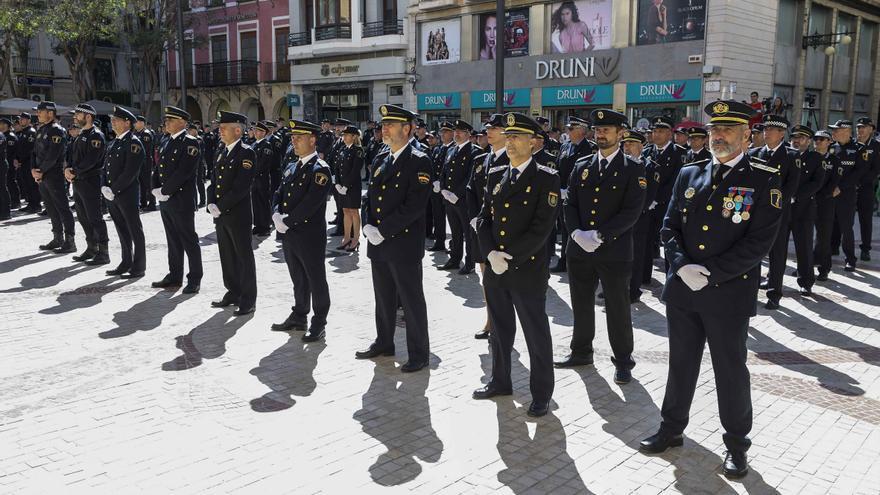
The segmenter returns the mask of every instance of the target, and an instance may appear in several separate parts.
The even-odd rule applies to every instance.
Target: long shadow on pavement
[[[11,272],[30,264],[55,258],[55,254],[49,251],[43,251],[41,252],[35,253],[20,257],[7,260],[0,262],[0,274]]]
[[[194,294],[185,295],[180,293],[176,298],[174,290],[159,290],[156,294],[143,301],[137,303],[127,310],[115,313],[113,320],[118,327],[99,333],[99,337],[106,339],[125,337],[140,331],[149,331],[159,327],[164,317],[171,313],[179,304],[195,296]]]
[[[305,397],[311,395],[317,386],[314,373],[320,355],[326,347],[325,342],[305,343],[301,340],[302,332],[290,333],[288,341],[269,355],[261,359],[258,366],[249,372],[272,390],[259,398],[253,399],[250,403],[252,410],[259,412],[274,412],[288,409],[296,403],[292,396]]]
[[[135,279],[120,279],[116,277],[110,277],[105,279],[91,284],[85,285],[71,291],[61,293],[57,298],[57,305],[40,310],[39,313],[49,315],[60,314],[79,309],[87,308],[95,306],[100,303],[102,299],[105,295],[124,287],[135,282]]]
[[[253,314],[235,318],[229,310],[221,310],[204,322],[191,330],[188,334],[176,337],[176,347],[184,353],[161,366],[164,371],[182,371],[200,366],[204,359],[215,359],[226,353],[226,344],[237,332],[243,326],[253,318]]]
[[[19,287],[16,287],[8,289],[0,290],[0,294],[8,294],[25,292],[31,290],[49,288],[58,284],[66,279],[79,273],[85,272],[95,268],[84,264],[77,264],[62,267],[37,275],[23,278],[20,282]]]

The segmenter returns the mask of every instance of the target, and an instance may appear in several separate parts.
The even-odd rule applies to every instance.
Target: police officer
[[[814,134],[811,128],[805,125],[794,125],[790,131],[792,143],[797,150],[795,157],[796,163],[801,164],[796,169],[801,177],[791,207],[790,225],[781,225],[779,236],[784,238],[783,242],[787,245],[790,230],[794,240],[797,263],[797,282],[801,289],[801,294],[805,296],[811,295],[811,289],[815,281],[813,258],[813,234],[816,217],[816,194],[824,183],[825,171],[820,154],[809,148]]]
[[[343,241],[337,248],[352,252],[358,249],[361,229],[359,211],[361,200],[361,187],[360,172],[363,167],[364,154],[360,139],[360,130],[354,126],[348,126],[343,130],[342,137],[344,145],[337,155],[338,166],[334,176],[334,189],[338,195],[343,214]]]
[[[555,363],[557,367],[569,367],[593,363],[593,339],[595,335],[595,293],[598,283],[602,284],[605,302],[609,337],[613,353],[612,361],[616,367],[615,382],[625,384],[631,380],[633,340],[629,292],[633,255],[632,229],[643,210],[647,185],[644,166],[626,156],[620,148],[620,142],[624,135],[625,115],[609,109],[599,109],[592,112],[590,117],[599,149],[597,153],[576,162],[567,186],[569,192],[564,208],[567,223],[572,229],[569,240],[568,265],[574,323],[570,355],[565,360]]]
[[[689,147],[685,159],[686,164],[697,162],[702,162],[711,159],[711,155],[709,151],[706,147],[707,133],[706,129],[700,126],[693,126],[686,129]]]
[[[0,131],[3,135],[5,146],[3,152],[6,159],[6,174],[0,179],[0,183],[5,180],[5,185],[9,195],[9,204],[5,211],[5,215],[0,214],[0,220],[5,220],[11,218],[11,209],[13,208],[17,210],[20,206],[20,189],[18,183],[18,174],[14,164],[17,145],[17,137],[12,128],[12,121],[7,118],[0,118]],[[3,194],[3,188],[0,186],[0,194]]]
[[[67,135],[63,127],[56,122],[56,107],[54,102],[42,101],[36,108],[40,127],[35,136],[31,166],[32,177],[39,185],[41,195],[46,204],[46,208],[52,224],[53,241],[39,247],[43,250],[53,250],[57,253],[71,253],[76,252],[74,219],[68,203],[66,182],[63,173]]]
[[[757,149],[761,148],[765,145],[763,132],[764,130],[764,125],[761,123],[757,123],[752,126],[750,135],[751,141],[750,149]]]
[[[255,263],[251,240],[252,210],[250,194],[255,168],[256,157],[253,149],[242,142],[247,124],[247,117],[239,113],[220,111],[219,122],[221,140],[223,145],[219,151],[214,169],[214,176],[208,189],[208,211],[214,218],[224,284],[226,292],[220,300],[211,302],[212,307],[238,306],[233,315],[240,316],[254,313],[257,290]]]
[[[686,155],[691,149],[689,143],[689,128],[684,126],[679,125],[675,129],[673,138],[675,143]]]
[[[561,144],[558,140],[549,138],[549,134],[544,145],[544,146],[550,155],[557,156],[561,148]],[[551,132],[552,128],[550,120],[544,117],[537,117],[535,120],[540,124],[541,128],[545,135]]]
[[[41,192],[38,184],[32,174],[33,153],[36,141],[36,131],[31,124],[32,115],[23,111],[19,116],[18,122],[20,127],[13,165],[18,170],[18,181],[22,197],[27,204],[18,210],[30,213],[37,213],[41,211]]]
[[[335,136],[331,128],[332,121],[326,118],[321,120],[321,132],[318,137],[317,145],[317,149],[320,158],[326,160],[328,159],[328,155],[335,141]]]
[[[152,176],[155,169],[155,156],[156,146],[155,133],[146,126],[146,118],[142,115],[136,116],[135,133],[142,143],[145,150],[145,162],[141,170],[139,178],[140,194],[140,206],[143,211],[156,211],[156,198],[150,191],[153,183]]]
[[[469,136],[472,126],[464,120],[459,119],[454,122],[454,144],[450,145],[450,150],[440,180],[440,192],[444,200],[444,207],[452,234],[449,261],[437,268],[441,270],[457,269],[464,260],[458,272],[463,275],[471,273],[474,268],[474,261],[472,256],[473,238],[472,230],[469,225],[470,219],[467,213],[466,190],[467,183],[472,171],[474,152],[474,147],[470,142]]]
[[[835,199],[835,229],[832,234],[832,253],[836,253],[841,243],[845,258],[845,272],[855,272],[856,260],[853,226],[857,203],[858,186],[865,174],[869,172],[870,165],[868,161],[870,155],[862,152],[861,147],[852,141],[852,122],[848,120],[839,120],[834,124],[829,125],[835,143],[832,149],[840,161],[840,178],[837,186],[832,194]]]
[[[654,202],[659,182],[659,173],[654,170],[654,164],[651,160],[650,155],[644,149],[647,139],[641,131],[633,130],[628,130],[623,132],[622,144],[624,154],[632,160],[645,166],[645,178],[647,183],[644,200],[639,217],[632,230],[633,248],[633,261],[629,289],[629,299],[631,304],[639,301],[642,293],[640,288],[646,279],[650,280],[653,267],[652,262],[652,256],[649,250],[647,241],[651,224],[651,211],[647,207]]]
[[[820,130],[812,137],[817,152],[821,157],[822,166],[825,171],[823,180],[815,196],[816,200],[816,216],[815,227],[816,231],[814,255],[814,261],[819,270],[815,281],[827,281],[832,264],[831,251],[831,241],[835,218],[835,206],[836,198],[832,195],[839,183],[843,169],[837,156],[833,154],[831,150],[832,138],[831,134],[824,130]]]
[[[265,122],[261,121],[255,124],[254,131],[256,141],[253,146],[253,150],[256,156],[255,167],[251,189],[251,197],[253,213],[253,225],[252,234],[261,237],[269,236],[272,222],[271,199],[272,193],[271,189],[272,169],[277,161],[275,143],[268,139],[269,129]]]
[[[9,166],[7,160],[7,146],[5,133],[0,132],[0,220],[7,220],[11,218],[11,204],[10,195],[7,186],[7,179]]]
[[[196,185],[198,170],[202,161],[201,152],[197,139],[186,132],[187,122],[191,117],[189,113],[177,107],[165,106],[164,124],[171,137],[161,149],[151,195],[157,199],[168,246],[168,272],[162,280],[151,283],[154,288],[179,287],[183,282],[184,253],[188,260],[187,284],[183,289],[183,294],[194,294],[199,292],[203,271],[199,239],[195,229]]]
[[[310,301],[313,313],[310,326],[301,339],[306,342],[315,342],[325,337],[325,329],[331,301],[325,271],[326,221],[326,204],[332,183],[330,169],[326,162],[319,158],[316,150],[317,138],[322,130],[319,125],[300,120],[291,120],[292,143],[300,160],[296,163],[292,172],[285,177],[280,188],[280,203],[272,218],[277,231],[283,235],[283,250],[294,288],[294,305],[291,313],[284,322],[271,325],[274,331],[305,330]]]
[[[667,385],[661,412],[662,422],[657,433],[641,442],[640,450],[647,453],[660,453],[671,447],[682,445],[682,433],[687,425],[690,407],[698,379],[703,348],[708,340],[714,370],[724,444],[728,447],[722,471],[728,477],[742,477],[748,472],[747,451],[751,444],[747,435],[753,426],[746,344],[750,316],[755,316],[762,258],[768,253],[778,230],[784,198],[775,169],[767,166],[753,167],[745,150],[749,134],[748,123],[754,111],[744,103],[728,100],[708,104],[710,148],[714,158],[709,165],[684,167],[676,180],[662,235],[670,267],[662,295],[666,305],[670,355]]]
[[[114,107],[110,122],[116,137],[108,148],[106,154],[106,181],[101,191],[108,204],[108,209],[115,226],[119,238],[121,250],[121,261],[117,268],[106,272],[109,275],[117,275],[125,279],[141,278],[145,272],[146,257],[145,238],[138,210],[139,196],[139,178],[142,167],[146,166],[145,150],[143,144],[134,132],[136,117],[129,111],[121,107]]]
[[[652,211],[652,222],[649,233],[649,245],[652,258],[659,255],[659,233],[671,195],[673,184],[684,162],[685,155],[683,149],[672,142],[673,120],[665,116],[653,118],[651,126],[654,146],[651,153],[651,159],[654,163],[654,172],[659,175],[657,194],[654,201],[647,208]]]
[[[880,177],[880,142],[874,139],[875,124],[869,117],[862,117],[856,120],[857,140],[861,147],[861,158],[868,163],[862,179],[859,183],[857,197],[857,210],[860,228],[861,239],[860,248],[860,260],[865,261],[870,261],[871,244],[873,235],[872,228],[873,222],[872,218],[876,204],[876,193],[878,185],[878,177]]]
[[[416,115],[408,110],[394,105],[382,105],[380,109],[383,139],[388,148],[386,153],[380,154],[368,187],[364,233],[369,242],[367,253],[372,263],[372,276],[376,306],[377,338],[367,349],[356,353],[356,358],[361,359],[395,355],[394,335],[398,302],[402,305],[406,326],[408,360],[401,368],[401,372],[415,372],[428,365],[429,351],[428,320],[423,288],[422,260],[424,256],[425,208],[431,192],[431,161],[424,153],[414,148],[409,142]]]
[[[484,201],[477,222],[479,245],[490,265],[483,280],[492,331],[489,339],[492,350],[492,377],[486,386],[473,392],[474,399],[487,399],[495,396],[512,394],[511,357],[516,330],[515,315],[519,317],[530,355],[530,388],[532,399],[527,415],[536,417],[547,415],[554,388],[554,375],[552,363],[552,344],[548,318],[545,308],[549,276],[549,268],[546,258],[546,242],[555,222],[561,181],[556,170],[536,163],[532,156],[532,137],[542,129],[536,121],[523,114],[509,112],[505,117],[506,150],[510,161],[509,165],[496,165],[490,169]]]
[[[563,201],[567,198],[568,190],[568,180],[574,167],[575,162],[585,157],[595,153],[594,143],[586,138],[590,125],[588,120],[574,116],[568,118],[567,126],[570,139],[567,143],[562,144],[557,159],[557,165],[561,182],[561,190],[560,194]],[[565,216],[560,208],[554,230],[550,236],[550,240],[555,244],[557,234],[561,234],[561,242],[559,258],[556,265],[549,270],[554,273],[567,272],[566,256],[569,232],[565,224]]]
[[[101,209],[101,186],[105,155],[105,139],[101,130],[94,126],[96,111],[90,104],[78,104],[71,112],[74,116],[74,123],[80,127],[80,132],[77,138],[70,143],[70,159],[64,173],[67,180],[73,184],[74,196],[74,204],[78,219],[86,238],[87,246],[83,253],[73,257],[73,261],[86,262],[90,265],[104,265],[110,262],[108,248],[108,233]]]
[[[455,126],[453,122],[444,120],[439,125],[440,145],[435,149],[432,158],[432,181],[431,208],[434,244],[427,251],[446,251],[446,213],[444,199],[441,193],[441,183],[443,176],[444,165],[450,159],[455,148],[453,140]]]
[[[783,115],[765,114],[763,118],[764,129],[763,134],[765,145],[760,148],[754,148],[749,151],[751,162],[755,167],[759,164],[772,168],[780,178],[780,185],[783,196],[780,226],[780,232],[786,232],[786,235],[778,235],[769,255],[769,270],[766,283],[762,284],[762,288],[766,288],[768,301],[765,305],[766,309],[779,309],[779,301],[782,296],[782,282],[787,259],[788,245],[788,231],[791,213],[791,204],[797,190],[800,177],[799,162],[796,158],[797,151],[787,147],[784,139],[790,123]]]

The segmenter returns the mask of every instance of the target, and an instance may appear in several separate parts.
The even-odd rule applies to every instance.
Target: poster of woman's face
[[[551,44],[553,53],[574,53],[593,50],[611,48],[611,22],[612,0],[579,0],[554,3],[552,8],[551,21]]]
[[[460,19],[452,19],[440,21],[421,23],[421,59],[423,65],[432,65],[458,62],[460,58]]]
[[[528,35],[529,31],[528,18],[528,9],[505,11],[505,21],[503,27],[494,14],[484,14],[480,16],[479,55],[479,60],[491,60],[496,58],[497,43],[499,39],[500,29],[504,29],[505,57],[514,57],[528,55]]]
[[[706,0],[639,0],[637,45],[664,43],[703,39],[705,26],[705,6]]]

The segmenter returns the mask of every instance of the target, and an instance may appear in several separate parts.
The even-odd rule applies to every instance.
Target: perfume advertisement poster
[[[505,36],[504,40],[505,52],[505,57],[516,57],[528,55],[529,45],[529,9],[513,9],[505,12],[504,32]],[[492,14],[484,14],[480,16],[479,45],[480,49],[479,60],[491,60],[496,58],[496,43],[498,30],[500,26],[494,13]]]
[[[611,24],[612,0],[580,0],[574,1],[557,2],[552,5],[551,22],[551,45],[553,53],[573,53],[611,48]]]
[[[706,0],[639,0],[637,45],[644,45],[703,39],[705,30]]]

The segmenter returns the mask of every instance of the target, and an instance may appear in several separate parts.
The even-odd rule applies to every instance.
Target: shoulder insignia
[[[424,185],[429,183],[430,181],[430,174],[425,172],[419,172],[418,175],[418,179],[419,183]]]
[[[272,150],[269,148],[265,148],[263,151],[263,153],[267,155],[271,155],[272,154]]]
[[[771,173],[778,173],[777,169],[771,166],[766,165],[762,163],[750,163],[750,165],[753,169],[757,169],[765,171]]]
[[[52,136],[52,138],[51,139],[53,143],[57,144],[61,142],[61,136]]]
[[[325,167],[329,168],[329,166],[327,163],[327,162],[320,158],[319,157],[316,161],[316,165],[321,167]]]
[[[701,166],[710,162],[711,162],[711,159],[701,159],[703,160],[699,160],[691,162],[686,163],[685,166]]]
[[[687,151],[686,150],[688,149],[683,146],[678,144],[673,145],[678,149]]]
[[[243,161],[242,159],[242,166],[245,170],[249,170],[253,167],[253,163],[252,161],[248,159],[244,159]]]
[[[419,149],[414,146],[413,147],[411,152],[413,156],[420,157],[426,157],[427,155]]]
[[[778,189],[771,189],[770,194],[770,202],[773,207],[777,209],[781,209],[782,192]]]
[[[488,171],[490,174],[506,170],[508,168],[510,168],[506,165],[499,165],[491,168]]]
[[[319,186],[323,186],[326,185],[329,180],[328,176],[323,173],[319,172],[315,174],[315,183],[319,185]]]
[[[131,152],[135,154],[139,153],[141,148],[140,147],[138,144],[132,144],[131,147]]]
[[[556,207],[558,203],[558,194],[554,192],[549,192],[548,195],[548,204],[552,207]]]
[[[91,141],[91,144],[93,148],[100,148],[102,145],[102,143],[100,139],[95,139]]]
[[[538,165],[537,168],[542,171],[543,171],[552,175],[555,175],[559,173],[553,168],[546,166],[542,165]]]
[[[146,142],[150,142],[151,138],[150,135],[145,133],[142,138],[142,140]]]
[[[198,147],[194,146],[188,146],[187,151],[190,157],[191,156],[197,156],[199,152]]]

